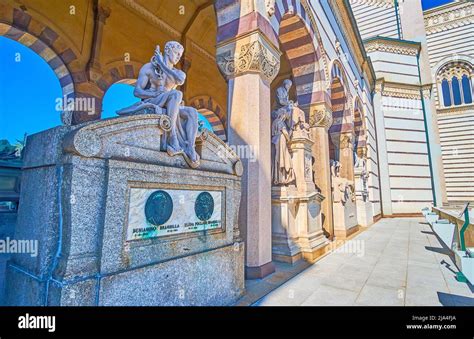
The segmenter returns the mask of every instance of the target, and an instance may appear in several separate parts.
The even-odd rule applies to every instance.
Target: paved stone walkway
[[[454,278],[457,270],[447,249],[443,247],[429,225],[424,223],[422,218],[396,218],[394,219],[383,219],[349,241],[346,246],[326,256],[258,301],[255,305],[301,305],[305,306],[330,305],[340,305],[429,306],[436,305],[455,306],[474,306],[474,286],[459,282]]]

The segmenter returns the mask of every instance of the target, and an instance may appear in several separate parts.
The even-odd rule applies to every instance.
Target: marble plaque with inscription
[[[127,232],[126,241],[153,238],[177,234],[217,229],[222,228],[222,191],[210,191],[165,189],[131,188],[130,193]]]

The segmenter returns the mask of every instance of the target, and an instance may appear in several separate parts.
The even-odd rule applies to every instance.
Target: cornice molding
[[[438,115],[452,115],[468,113],[472,113],[474,110],[474,104],[465,104],[463,105],[447,107],[438,107],[437,110]]]
[[[381,93],[385,97],[391,97],[404,99],[421,100],[423,93],[423,97],[428,98],[431,96],[431,91],[432,85],[420,86],[412,85],[414,86],[405,85],[394,83],[387,83],[382,79],[378,79],[375,88],[375,93]]]
[[[458,27],[460,27],[474,23],[474,3],[470,2],[468,3],[454,3],[448,6],[444,6],[436,10],[429,11],[424,13],[424,21],[427,35],[448,30]]]
[[[403,55],[417,56],[421,48],[420,44],[416,44],[407,42],[402,40],[394,40],[382,38],[373,38],[375,39],[366,40],[365,43],[366,53],[377,52],[384,52]]]

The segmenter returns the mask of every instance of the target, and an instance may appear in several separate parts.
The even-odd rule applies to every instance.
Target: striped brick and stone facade
[[[422,15],[421,4],[411,4],[409,16],[417,19],[408,19],[408,8],[401,10],[397,1],[389,1],[351,0],[351,5],[364,41],[365,48],[371,59],[377,78],[377,83],[374,95],[375,125],[377,137],[379,165],[381,170],[379,177],[383,216],[417,214],[421,208],[442,203],[445,199],[440,157],[440,151],[434,106],[434,93],[432,93],[432,81],[428,63],[426,40],[424,30],[414,25],[415,20],[420,19]],[[409,6],[404,2],[401,6]]]
[[[435,89],[437,114],[437,119],[440,135],[445,180],[448,204],[459,205],[466,201],[474,201],[474,145],[472,136],[474,131],[474,105],[472,100],[474,93],[474,2],[455,2],[429,10],[424,12],[424,18],[432,76],[436,83]],[[454,91],[459,98],[459,102],[454,96]],[[464,87],[460,85],[464,82]],[[455,86],[459,86],[457,91]]]

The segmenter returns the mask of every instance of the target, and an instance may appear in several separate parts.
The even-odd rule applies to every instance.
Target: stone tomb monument
[[[284,80],[282,86],[277,89],[277,102],[278,106],[272,113],[272,218],[272,255],[274,260],[293,263],[303,258],[312,261],[321,254],[328,242],[323,233],[321,217],[321,202],[324,198],[316,189],[313,179],[311,148],[313,142],[309,136],[309,126],[305,121],[304,112],[292,101],[288,97],[288,92],[292,84],[290,80]]]
[[[158,113],[134,112],[120,117],[71,126],[61,126],[30,136],[26,148],[16,237],[20,239],[35,239],[39,242],[38,257],[17,255],[12,258],[7,275],[8,305],[228,305],[237,300],[244,291],[244,249],[239,234],[237,219],[241,193],[242,163],[234,152],[216,136],[206,130],[198,131],[192,109],[182,112],[183,106],[168,105],[170,100],[156,100],[164,109]],[[193,140],[171,135],[176,118],[169,114],[180,114],[182,127]],[[153,94],[172,97],[180,94],[163,94],[171,89],[161,88]],[[169,61],[167,47],[161,67]]]

